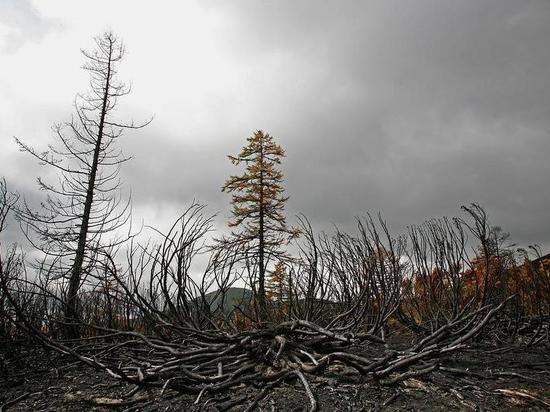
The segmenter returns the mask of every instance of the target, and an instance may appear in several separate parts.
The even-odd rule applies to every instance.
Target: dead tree
[[[4,178],[0,178],[0,281],[7,286],[14,280],[14,273],[18,272],[17,268],[20,264],[20,260],[16,250],[15,246],[10,246],[8,250],[4,251],[2,242],[3,238],[2,233],[5,229],[8,216],[13,209],[17,202],[19,197],[16,193],[12,193],[8,190],[6,182]],[[0,289],[0,337],[7,338],[10,334],[8,329],[11,326],[8,318],[11,316],[8,306],[7,297],[3,289]]]
[[[392,238],[384,221],[380,217],[376,225],[371,217],[357,220],[358,234],[352,235],[337,230],[333,235],[324,234],[315,235],[307,218],[300,218],[302,237],[299,257],[289,264],[289,296],[290,312],[295,318],[307,320],[344,331],[365,330],[372,334],[383,334],[386,322],[395,311],[399,303],[403,269],[400,259],[404,246],[401,238]]]
[[[474,250],[475,255],[472,259],[471,270],[476,273],[478,286],[480,288],[481,296],[480,305],[484,305],[491,299],[496,299],[503,298],[494,296],[500,290],[495,286],[505,274],[507,268],[515,264],[513,254],[509,247],[516,245],[505,246],[505,242],[508,238],[509,234],[502,232],[501,228],[497,226],[491,226],[489,219],[485,210],[479,205],[474,203],[468,206],[462,206],[462,210],[466,212],[468,219],[462,220],[463,224],[467,227],[477,243],[477,250]]]
[[[403,279],[402,289],[403,297],[397,315],[401,322],[407,327],[417,333],[429,333],[470,307],[471,311],[476,308],[473,302],[478,294],[477,287],[472,293],[468,291],[464,273],[470,262],[466,247],[467,235],[461,220],[456,218],[452,219],[444,218],[427,221],[423,225],[409,227],[407,237],[408,248],[406,253],[407,273]]]
[[[11,292],[6,295],[22,326],[46,346],[69,355],[90,366],[104,371],[114,378],[135,385],[132,395],[145,388],[157,388],[160,393],[169,390],[195,394],[197,404],[212,394],[232,390],[235,396],[228,402],[217,405],[220,410],[244,402],[251,411],[274,386],[296,379],[305,389],[312,411],[318,407],[311,382],[323,382],[325,373],[346,373],[346,378],[362,384],[395,385],[409,378],[422,376],[437,370],[449,354],[467,347],[470,341],[484,331],[507,304],[507,300],[480,306],[462,306],[457,312],[437,293],[438,303],[448,312],[419,339],[405,347],[396,348],[384,335],[388,319],[396,312],[402,298],[402,283],[410,266],[404,263],[406,245],[402,237],[393,237],[382,220],[365,219],[358,222],[358,234],[351,235],[338,231],[333,235],[316,236],[308,224],[303,225],[304,236],[300,256],[286,263],[289,273],[288,300],[291,318],[283,322],[242,327],[232,318],[212,309],[212,302],[206,292],[215,284],[225,290],[237,276],[248,276],[234,268],[240,266],[241,250],[223,252],[215,249],[206,266],[203,283],[195,282],[189,269],[209,227],[209,220],[201,217],[199,207],[189,209],[163,237],[157,246],[130,249],[131,263],[126,273],[118,273],[114,264],[112,275],[119,283],[133,309],[133,314],[146,326],[123,330],[95,324],[84,325],[94,339],[80,339],[75,346],[51,338],[26,318],[19,302]],[[237,393],[243,384],[256,386],[260,390],[252,397]]]
[[[90,91],[86,94],[77,96],[75,100],[75,114],[71,121],[54,127],[56,145],[50,145],[48,151],[40,152],[16,139],[21,149],[38,159],[40,163],[52,167],[59,175],[59,185],[47,184],[42,178],[38,179],[39,188],[48,194],[39,211],[26,204],[19,211],[18,216],[31,242],[47,256],[47,271],[54,271],[56,278],[67,280],[64,313],[66,323],[75,323],[78,318],[78,293],[85,278],[94,271],[97,262],[105,252],[123,240],[111,235],[129,221],[130,200],[123,200],[118,174],[121,164],[128,160],[117,147],[117,141],[125,129],[146,126],[119,122],[113,117],[119,98],[129,93],[130,89],[117,79],[117,68],[124,55],[124,46],[113,33],[107,32],[95,39],[96,47],[92,52],[82,51],[87,61],[83,67],[90,75]],[[66,334],[71,337],[78,337],[78,329],[67,326]]]

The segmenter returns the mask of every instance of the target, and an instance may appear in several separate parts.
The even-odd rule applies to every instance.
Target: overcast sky
[[[550,0],[320,1],[100,1],[0,0],[0,176],[5,176],[11,188],[30,198],[38,198],[35,177],[45,174],[31,157],[17,151],[13,135],[40,149],[52,142],[51,125],[70,119],[75,94],[86,90],[88,82],[80,49],[92,47],[92,37],[110,28],[124,40],[128,52],[120,68],[120,78],[132,84],[133,93],[120,101],[119,118],[141,120],[154,116],[151,126],[138,132],[128,132],[121,142],[124,152],[135,158],[122,169],[126,188],[132,190],[135,218],[162,229],[194,199],[208,204],[210,212],[219,212],[218,225],[222,226],[229,214],[229,196],[219,190],[228,174],[237,172],[225,156],[237,153],[254,130],[262,129],[275,136],[288,153],[283,166],[289,198],[287,214],[305,213],[318,228],[352,227],[354,216],[381,211],[395,232],[431,217],[459,214],[460,205],[476,201],[486,208],[493,224],[502,226],[521,245],[539,243],[548,251],[550,243]]]

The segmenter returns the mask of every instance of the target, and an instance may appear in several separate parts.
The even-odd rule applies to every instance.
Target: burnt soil
[[[350,370],[340,369],[335,364],[321,377],[308,376],[321,411],[389,411],[406,410],[410,411],[509,410],[550,410],[550,349],[546,346],[535,348],[516,347],[502,348],[477,346],[441,359],[441,369],[419,378],[409,379],[396,386],[384,387],[371,379],[362,377]],[[182,394],[169,390],[161,394],[161,389],[145,389],[128,396],[133,387],[110,377],[104,372],[75,362],[72,358],[31,345],[21,344],[7,344],[0,344],[0,411],[158,411],[214,411],[236,400],[241,402],[229,410],[235,411],[244,410],[262,389],[244,385],[224,394],[209,395],[206,391],[195,405],[196,395]],[[309,402],[302,385],[296,381],[283,384],[273,390],[261,401],[257,410],[268,411],[297,411],[308,410]],[[357,351],[374,357],[380,349],[373,346],[367,346]]]

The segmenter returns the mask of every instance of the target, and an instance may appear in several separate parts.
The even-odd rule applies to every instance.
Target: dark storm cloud
[[[307,60],[317,83],[303,96],[298,85],[289,91],[286,101],[293,111],[274,122],[289,152],[286,170],[293,208],[322,221],[346,222],[353,215],[380,210],[399,227],[432,216],[457,213],[461,203],[478,201],[487,208],[495,223],[502,225],[520,241],[549,243],[550,215],[545,212],[550,202],[548,157],[550,153],[550,48],[546,45],[550,35],[550,3],[544,2],[498,1],[489,2],[354,2],[340,8],[341,2],[300,4],[298,10],[289,2],[285,8],[279,2],[269,7],[256,3],[229,7],[234,20],[230,26],[236,34],[227,44],[244,59],[285,50],[294,57],[288,61]]]

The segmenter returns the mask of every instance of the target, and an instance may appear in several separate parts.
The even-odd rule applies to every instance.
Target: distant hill
[[[253,292],[249,289],[243,288],[232,287],[226,290],[224,299],[222,308],[222,294],[216,291],[206,294],[206,298],[210,305],[212,311],[215,311],[221,308],[224,313],[228,313],[233,310],[236,305],[241,307],[248,304],[252,300]]]

